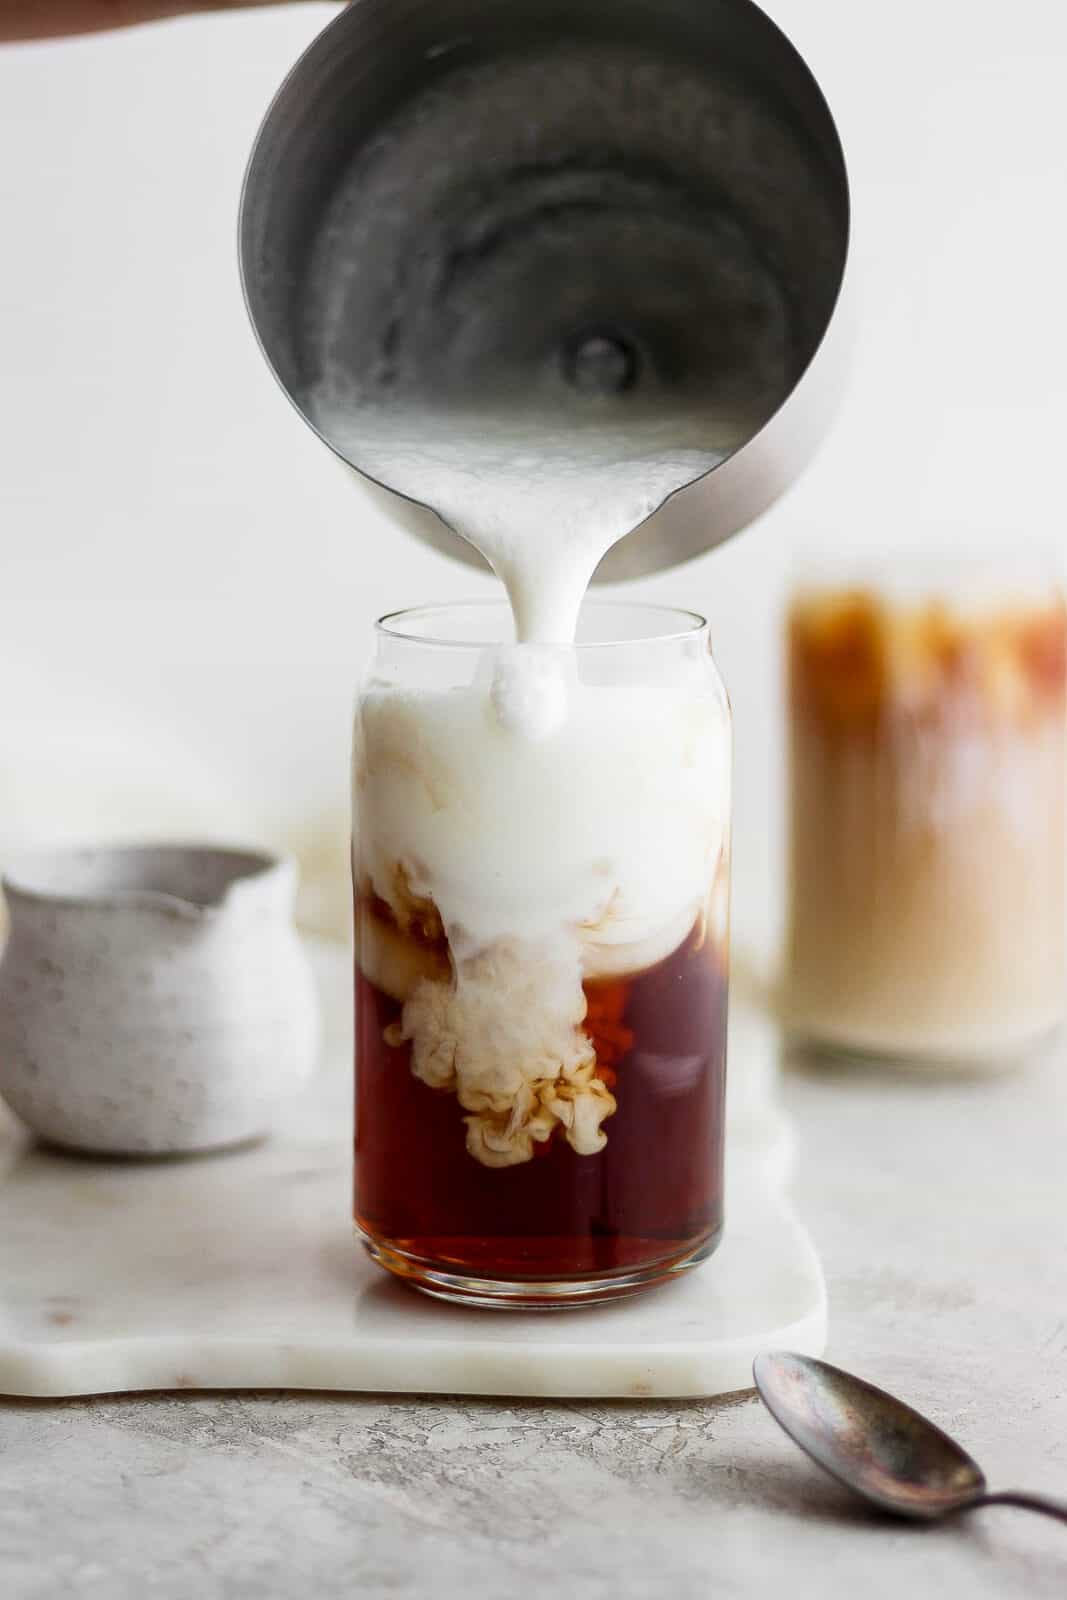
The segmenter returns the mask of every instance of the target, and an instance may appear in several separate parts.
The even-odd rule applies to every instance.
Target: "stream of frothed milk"
[[[707,418],[671,419],[641,418],[626,427],[570,418],[555,432],[539,416],[536,426],[525,432],[521,416],[446,418],[421,413],[386,425],[363,413],[355,423],[322,391],[313,405],[313,418],[330,439],[344,441],[350,431],[353,454],[370,475],[429,506],[482,554],[507,591],[519,644],[564,645],[574,641],[580,607],[593,573],[607,551],[659,507],[668,495],[718,463],[726,451],[707,449]]]
[[[581,606],[593,573],[608,550],[655,511],[668,495],[717,463],[724,453],[706,447],[707,418],[640,418],[628,427],[571,419],[557,431],[546,427],[543,416],[526,432],[520,416],[444,418],[438,414],[412,413],[401,419],[349,412],[326,390],[318,391],[311,406],[313,419],[329,439],[350,445],[367,473],[429,506],[480,552],[506,589],[514,621],[515,645],[497,649],[489,694],[502,725],[531,737],[550,732],[566,714],[566,664],[558,647],[573,644]]]

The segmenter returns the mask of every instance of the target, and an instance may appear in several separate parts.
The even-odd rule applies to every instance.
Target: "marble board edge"
[[[0,1344],[0,1398],[49,1401],[125,1393],[189,1393],[209,1391],[295,1391],[361,1394],[410,1394],[558,1399],[703,1399],[752,1389],[751,1364],[761,1349],[786,1348],[817,1357],[825,1351],[828,1328],[827,1293],[820,1261],[806,1230],[783,1205],[782,1222],[788,1222],[818,1293],[800,1316],[774,1330],[739,1335],[727,1343],[710,1347],[699,1339],[666,1340],[655,1349],[607,1350],[559,1341],[543,1345],[532,1355],[528,1335],[510,1344],[467,1339],[446,1349],[415,1341],[401,1350],[393,1338],[298,1343],[279,1337],[192,1340],[184,1336],[65,1343],[61,1345]],[[510,1312],[485,1312],[489,1318],[511,1318]]]

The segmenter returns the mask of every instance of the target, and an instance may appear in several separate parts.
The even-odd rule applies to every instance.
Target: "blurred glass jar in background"
[[[786,1013],[794,1030],[816,1042],[899,1057],[982,1065],[1013,1058],[1054,1029],[1063,1014],[1065,985],[1065,674],[1067,618],[1057,585],[1012,571],[900,560],[896,568],[856,587],[822,581],[795,588],[787,620],[789,745],[790,898],[785,991]]]

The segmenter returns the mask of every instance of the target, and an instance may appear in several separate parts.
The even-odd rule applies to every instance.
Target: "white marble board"
[[[330,1041],[320,1078],[282,1131],[260,1147],[187,1161],[148,1164],[82,1161],[36,1149],[11,1123],[0,1125],[0,1394],[62,1396],[132,1390],[269,1388],[586,1397],[711,1395],[748,1387],[754,1353],[773,1344],[818,1353],[826,1342],[826,1291],[817,1255],[783,1197],[790,1141],[770,1098],[776,1047],[775,1031],[754,1012],[734,1006],[727,1237],[709,1262],[677,1281],[628,1302],[570,1312],[486,1312],[438,1304],[387,1278],[357,1248],[350,1229],[350,1083],[347,974],[339,956],[319,953]]]

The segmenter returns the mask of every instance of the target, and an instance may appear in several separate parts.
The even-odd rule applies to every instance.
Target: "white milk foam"
[[[354,772],[361,817],[360,860],[382,898],[392,899],[396,862],[402,861],[411,895],[434,900],[454,955],[464,956],[511,937],[546,942],[567,929],[589,977],[634,972],[671,953],[695,923],[711,884],[725,829],[728,776],[723,707],[709,692],[698,661],[664,690],[659,687],[571,683],[568,718],[547,736],[529,741],[499,726],[481,684],[459,689],[411,691],[370,683],[361,703]]]
[[[402,1020],[387,1036],[394,1045],[411,1041],[413,1072],[430,1086],[454,1091],[466,1113],[468,1152],[486,1166],[504,1166],[527,1160],[558,1126],[578,1154],[596,1154],[608,1139],[601,1125],[616,1109],[614,1097],[595,1076],[596,1056],[582,1026],[586,1011],[583,979],[630,976],[671,955],[703,918],[708,938],[721,946],[726,933],[725,862],[730,750],[725,707],[708,689],[706,664],[695,655],[661,686],[583,683],[567,669],[567,715],[550,730],[530,739],[501,724],[483,680],[463,688],[407,690],[371,681],[360,704],[355,751],[356,880],[388,904],[400,931],[410,927],[420,902],[433,901],[447,935],[451,971],[369,917],[361,917],[357,945],[361,968],[370,981],[403,1003]]]

